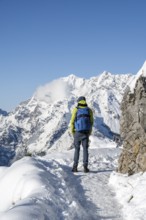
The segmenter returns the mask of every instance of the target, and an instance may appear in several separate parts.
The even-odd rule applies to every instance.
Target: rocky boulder
[[[118,168],[118,172],[124,173],[128,173],[130,175],[139,172],[145,172],[146,170],[146,61],[143,66],[138,73],[127,87],[121,104],[121,112],[120,127],[120,131],[121,137],[123,141],[123,148],[119,159]]]

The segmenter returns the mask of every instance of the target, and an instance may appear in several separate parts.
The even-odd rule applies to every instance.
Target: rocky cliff
[[[142,172],[146,171],[146,61],[138,73],[133,79],[127,87],[125,91],[121,105],[121,112],[120,129],[121,137],[123,140],[123,149],[119,159],[119,162],[118,171],[122,173],[128,173],[129,175],[142,171]]]

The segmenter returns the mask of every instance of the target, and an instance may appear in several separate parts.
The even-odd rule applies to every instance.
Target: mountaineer
[[[74,145],[75,149],[74,156],[74,162],[72,170],[72,172],[78,172],[78,168],[77,170],[79,159],[80,150],[80,146],[82,143],[83,151],[83,162],[84,172],[89,172],[88,165],[88,155],[89,141],[89,137],[92,131],[93,123],[93,113],[91,109],[88,106],[86,102],[86,98],[83,96],[82,96],[78,98],[77,103],[78,101],[77,107],[74,108],[72,114],[70,123],[71,127],[71,131],[74,137]]]

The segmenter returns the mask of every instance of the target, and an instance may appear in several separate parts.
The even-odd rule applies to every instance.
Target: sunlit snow
[[[109,186],[108,181],[110,175],[113,170],[115,170],[117,159],[120,149],[116,148],[114,142],[93,140],[95,138],[91,136],[92,140],[92,145],[90,145],[90,166],[89,164],[90,173],[86,174],[83,173],[82,160],[82,148],[81,151],[81,155],[79,167],[79,171],[76,175],[71,172],[74,149],[67,151],[51,153],[44,157],[25,157],[22,159],[13,163],[10,167],[0,167],[0,179],[1,177],[0,186],[0,220],[14,220],[18,219],[25,220],[47,220],[51,219],[58,220],[63,219],[67,220],[82,219],[88,220],[89,219],[102,219],[106,218],[113,219],[122,219],[122,213],[121,208],[116,199],[113,189]]]
[[[21,147],[14,148],[13,146],[1,146],[0,155],[0,220],[101,220],[105,219],[112,220],[145,220],[146,212],[145,204],[146,202],[146,173],[141,173],[131,176],[123,175],[116,172],[117,165],[122,146],[117,145],[112,139],[108,137],[108,125],[111,131],[119,132],[120,101],[122,100],[123,91],[129,79],[132,79],[129,84],[131,91],[133,91],[136,81],[140,75],[146,76],[146,61],[136,76],[125,75],[121,76],[115,75],[105,72],[98,77],[93,77],[88,80],[71,75],[40,87],[38,88],[33,97],[24,104],[20,104],[14,113],[10,113],[7,117],[0,116],[1,128],[0,132],[1,136],[6,135],[8,130],[17,132],[17,129],[23,128],[23,137],[20,138]],[[90,136],[89,159],[89,173],[84,173],[82,165],[82,147],[80,154],[79,173],[71,173],[74,151],[73,144],[73,138],[70,133],[68,126],[72,108],[75,106],[75,100],[80,95],[86,95],[89,104],[94,110],[95,122],[92,136]],[[27,143],[27,152],[31,156],[26,156],[19,160],[15,161],[15,153],[19,155],[19,150],[22,158],[23,153],[26,149],[24,143]],[[35,154],[45,150],[46,155],[41,157]],[[64,132],[60,134],[56,133],[57,129],[63,129],[64,125]],[[32,129],[38,127],[38,131],[32,132]],[[48,143],[46,140],[50,141],[50,148],[48,149]],[[82,87],[82,94],[79,92]]]
[[[65,150],[61,152],[53,152],[43,157],[34,156],[32,157],[26,157],[13,163],[10,167],[0,167],[0,220],[15,220],[19,219],[24,220],[53,220],[51,219],[58,220],[64,219],[65,220],[83,219],[87,220],[91,219],[96,220],[104,219],[131,220],[136,220],[145,219],[146,211],[145,207],[146,197],[146,177],[145,173],[136,174],[130,177],[129,176],[116,173],[117,159],[120,153],[120,147],[116,148],[116,144],[107,140],[99,140],[92,136],[89,150],[90,156],[89,165],[90,173],[84,174],[82,164],[82,148],[81,148],[79,168],[79,172],[77,174],[73,174],[71,170],[73,162],[73,157],[74,149],[67,151]]]

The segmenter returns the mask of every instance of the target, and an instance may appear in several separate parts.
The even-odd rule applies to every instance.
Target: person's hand
[[[75,133],[75,129],[72,129],[71,132],[74,136]]]

